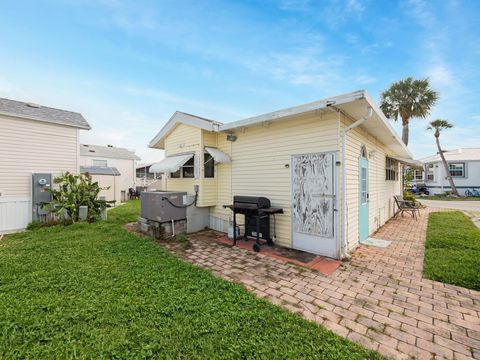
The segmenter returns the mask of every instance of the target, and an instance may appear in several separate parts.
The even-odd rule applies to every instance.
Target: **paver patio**
[[[480,358],[480,292],[429,280],[422,278],[424,247],[428,214],[435,208],[428,208],[421,211],[418,222],[407,216],[391,220],[374,237],[393,241],[387,248],[360,246],[354,253],[352,259],[329,277],[308,269],[304,269],[264,255],[212,241],[212,237],[220,235],[212,231],[199,233],[189,238],[189,247],[168,242],[162,245],[188,261],[210,270],[215,274],[229,280],[240,283],[255,294],[313,321],[317,322],[336,333],[388,357],[399,359],[412,358],[424,359],[439,358],[455,359]]]

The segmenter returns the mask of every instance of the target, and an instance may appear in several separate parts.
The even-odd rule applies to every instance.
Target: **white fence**
[[[0,234],[6,233],[10,233],[25,229],[28,224],[31,220],[31,201],[29,197],[7,197],[0,197]]]

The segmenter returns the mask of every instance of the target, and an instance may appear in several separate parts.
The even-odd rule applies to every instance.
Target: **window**
[[[366,204],[367,202],[368,197],[367,192],[367,168],[362,166],[361,169],[361,204]]]
[[[194,157],[192,157],[183,165],[181,169],[182,171],[182,177],[185,178],[193,178],[195,177],[194,170]]]
[[[430,181],[434,181],[434,166],[433,164],[429,164],[428,166],[427,164],[427,180]]]
[[[214,178],[215,166],[213,157],[209,153],[205,153],[204,156],[204,177],[207,178]]]
[[[413,170],[413,180],[423,180],[423,171],[421,170]]]
[[[108,166],[107,164],[107,160],[103,160],[96,159],[92,160],[92,166],[106,167]]]
[[[449,170],[452,177],[465,177],[465,163],[449,163]]]
[[[395,160],[387,157],[386,160],[386,180],[389,180],[394,181],[398,180],[398,162]]]
[[[195,176],[195,156],[192,156],[184,165],[179,168],[176,172],[170,173],[170,178],[194,178]]]

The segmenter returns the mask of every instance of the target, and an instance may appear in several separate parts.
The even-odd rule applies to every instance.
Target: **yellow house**
[[[168,173],[164,190],[194,192],[194,184],[199,186],[197,207],[209,208],[211,229],[226,232],[232,219],[231,210],[222,208],[224,204],[231,204],[234,195],[264,196],[270,199],[272,206],[283,208],[284,214],[276,216],[276,241],[279,245],[335,258],[347,257],[351,250],[375,231],[394,215],[394,195],[401,193],[401,163],[413,163],[411,154],[367,92],[362,90],[225,124],[177,111],[150,143],[150,147],[165,150],[165,159],[154,165],[154,171]]]

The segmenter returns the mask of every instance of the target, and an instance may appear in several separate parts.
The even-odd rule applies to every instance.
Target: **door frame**
[[[295,248],[294,243],[294,237],[293,218],[294,214],[293,209],[293,174],[293,158],[297,156],[307,155],[314,154],[332,154],[333,159],[332,160],[333,180],[332,178],[333,188],[333,197],[334,199],[332,203],[333,205],[333,238],[335,242],[335,259],[340,259],[340,250],[341,245],[339,241],[338,216],[338,203],[339,199],[338,192],[338,165],[337,167],[338,152],[336,149],[331,151],[320,151],[304,153],[298,153],[290,155],[290,210],[290,227],[291,245],[292,249],[296,249],[298,250],[305,251],[307,250],[299,249]]]
[[[359,178],[359,195],[358,199],[359,203],[359,214],[358,212],[359,220],[358,224],[359,230],[359,242],[365,240],[370,235],[369,228],[369,205],[370,201],[369,194],[369,187],[370,183],[369,179],[370,175],[369,168],[369,162],[368,158],[361,155],[358,160]],[[362,215],[361,217],[362,209],[362,170],[361,172],[362,166],[362,162],[366,164],[365,169],[366,167],[366,204],[365,202],[366,210],[366,219],[367,235],[362,239]]]

